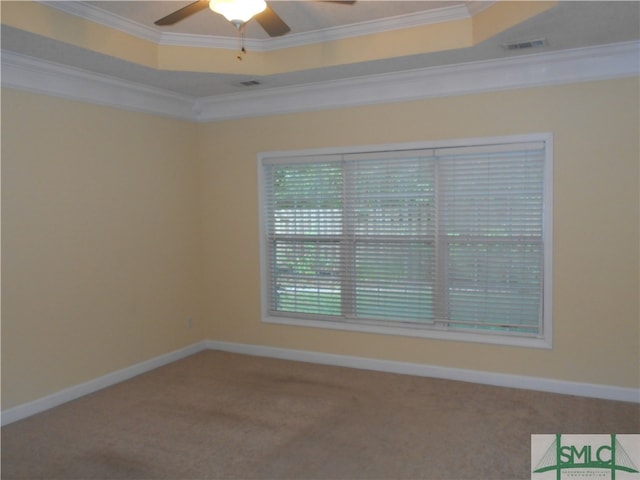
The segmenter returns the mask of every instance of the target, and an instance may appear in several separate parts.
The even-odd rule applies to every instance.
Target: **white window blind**
[[[264,158],[261,162],[263,191],[263,256],[266,308],[271,317],[452,331],[541,337],[543,333],[545,248],[545,173],[547,153],[545,140],[530,142],[511,142],[435,148],[418,148],[322,155],[283,155]]]

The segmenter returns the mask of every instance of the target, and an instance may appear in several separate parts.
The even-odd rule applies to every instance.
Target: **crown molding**
[[[245,39],[245,46],[251,50],[262,52],[343,39],[388,31],[468,18],[491,5],[496,1],[477,1],[466,5],[457,5],[369,21],[348,25],[266,39]],[[236,36],[216,36],[172,33],[159,31],[155,28],[144,25],[106,11],[85,2],[77,2],[46,0],[38,0],[41,4],[64,12],[123,32],[161,45],[231,49],[237,48],[238,41]]]
[[[626,42],[609,45],[527,55],[502,59],[474,62],[304,85],[198,98],[178,94],[8,52],[2,52],[2,86],[22,90],[119,108],[199,122],[209,122],[250,117],[393,102],[399,102],[439,97],[628,77],[640,75],[640,42]]]
[[[344,26],[327,28],[320,30],[301,33],[291,33],[284,36],[262,40],[256,39],[245,39],[245,47],[252,51],[266,52],[312,44],[322,43],[394,30],[457,20],[471,17],[466,6],[459,5],[426,11],[375,20]],[[163,33],[159,43],[166,45],[235,49],[239,46],[237,37],[228,37],[167,33]]]
[[[520,88],[534,87],[635,76],[640,74],[640,42],[627,42],[618,44],[561,51],[430,68],[298,86],[199,98],[195,106],[198,121],[206,122],[257,116],[415,100],[438,97],[479,93]]]
[[[138,23],[106,11],[85,2],[74,1],[38,0],[41,4],[87,20],[160,45],[230,49],[236,49],[238,45],[238,38],[234,36],[218,36],[172,33],[159,31],[155,28]],[[261,40],[245,39],[245,46],[253,51],[266,51],[265,42]]]
[[[465,5],[454,5],[436,9],[363,22],[344,26],[327,28],[321,30],[295,34],[289,34],[284,36],[266,40],[267,50],[275,50],[343,39],[414,27],[437,23],[448,22],[463,19],[470,17],[469,11]]]
[[[58,97],[134,111],[171,117],[186,120],[193,120],[195,98],[148,86],[122,80],[10,52],[2,51],[1,62],[1,85],[5,87]]]
[[[473,0],[467,3],[467,8],[470,16],[474,16],[479,13],[496,3],[496,0]]]
[[[81,18],[86,20],[106,26],[154,43],[160,43],[162,39],[163,34],[155,29],[103,10],[84,2],[74,1],[46,0],[36,0],[41,4]]]

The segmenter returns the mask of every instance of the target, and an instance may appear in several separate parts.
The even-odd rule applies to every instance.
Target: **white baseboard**
[[[153,358],[83,383],[65,389],[27,403],[3,410],[1,414],[1,426],[6,425],[44,411],[75,399],[121,382],[141,374],[196,353],[207,348],[206,343],[203,341]]]
[[[554,393],[612,400],[640,403],[640,389],[566,381],[552,379],[446,367],[367,358],[279,348],[255,345],[234,343],[209,340],[205,342],[208,349],[290,360],[394,373],[436,378],[505,387],[549,392]]]
[[[167,364],[207,349],[312,363],[419,376],[514,388],[525,389],[612,400],[640,403],[640,389],[574,382],[446,367],[334,354],[210,340],[206,340],[148,360],[71,387],[33,401],[3,410],[1,414],[1,426],[9,424],[118,383]]]

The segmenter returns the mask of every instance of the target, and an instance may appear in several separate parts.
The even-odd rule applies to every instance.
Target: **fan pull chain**
[[[245,43],[244,24],[238,27],[239,32],[240,46],[240,52],[241,52],[237,57],[238,60],[241,61],[243,60],[243,56],[246,54]]]

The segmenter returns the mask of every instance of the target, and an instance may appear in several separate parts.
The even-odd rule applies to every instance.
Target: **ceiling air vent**
[[[519,41],[507,43],[502,45],[503,48],[507,50],[518,50],[534,48],[538,48],[547,45],[547,42],[545,38],[541,38],[537,39],[524,41]]]
[[[238,83],[239,86],[246,87],[251,87],[256,86],[261,84],[262,83],[256,80],[246,80],[248,81],[243,81]]]

